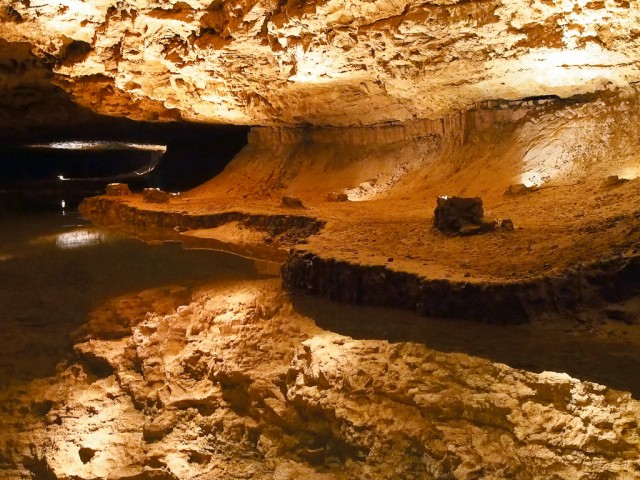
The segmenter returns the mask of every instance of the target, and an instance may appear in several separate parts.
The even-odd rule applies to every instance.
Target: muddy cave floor
[[[286,191],[238,195],[224,190],[224,182],[173,198],[168,204],[147,203],[138,195],[119,197],[100,197],[107,201],[91,216],[99,223],[115,225],[141,237],[166,236],[206,249],[208,239],[217,248],[243,244],[247,252],[283,260],[291,249],[357,265],[376,265],[422,277],[474,283],[504,283],[553,278],[581,264],[619,257],[634,258],[640,251],[640,179],[605,186],[601,177],[546,184],[534,192],[511,197],[488,187],[483,193],[487,218],[508,218],[514,220],[515,231],[463,237],[447,237],[431,227],[437,189],[422,190],[405,188],[397,195],[370,201],[329,202],[317,195],[302,196],[305,206],[303,210],[285,208],[279,203]],[[418,342],[438,350],[463,352],[536,372],[548,370],[566,373],[640,396],[640,378],[636,373],[640,364],[640,297],[635,292],[619,301],[579,307],[571,311],[543,313],[527,324],[504,326],[457,319],[422,318],[414,313],[400,310],[346,305],[296,293],[292,297],[293,306],[312,318],[323,328],[357,338],[373,338],[399,342]],[[251,215],[301,215],[327,222],[317,235],[272,236],[241,223],[226,224],[212,229],[188,229],[177,234],[168,229],[154,230],[153,221],[145,219],[145,212],[175,213],[184,217],[215,214],[236,210]],[[116,206],[124,206],[141,214],[132,225],[104,214]],[[483,194],[472,187],[470,194]],[[271,253],[263,253],[266,245]]]

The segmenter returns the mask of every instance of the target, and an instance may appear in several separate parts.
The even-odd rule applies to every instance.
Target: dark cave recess
[[[82,197],[103,193],[105,184],[112,181],[126,181],[135,191],[147,187],[157,187],[172,191],[184,191],[196,186],[221,172],[234,156],[246,145],[248,127],[199,124],[184,122],[156,123],[135,121],[119,118],[102,117],[81,126],[60,126],[34,129],[9,138],[0,135],[0,204],[9,205],[49,206],[59,205],[63,198],[68,206],[76,205]],[[30,148],[29,145],[45,145],[62,142],[115,142],[166,146],[166,151],[153,171],[138,177],[134,175],[118,180],[118,176],[133,171],[149,161],[151,152],[124,148],[112,150],[73,150],[41,148]],[[73,181],[60,181],[59,176],[78,179]]]

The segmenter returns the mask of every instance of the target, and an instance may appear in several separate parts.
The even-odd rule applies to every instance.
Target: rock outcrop
[[[417,343],[358,340],[318,328],[313,319],[297,312],[274,280],[211,285],[195,289],[185,304],[171,310],[141,314],[135,295],[120,298],[118,314],[131,326],[118,336],[101,334],[101,327],[109,323],[110,310],[98,308],[76,337],[77,360],[60,366],[58,374],[3,393],[0,446],[0,478],[95,479],[181,479],[224,478],[283,479],[476,478],[515,479],[636,478],[640,473],[639,403],[628,395],[560,373],[531,373],[460,353],[441,353]],[[148,300],[158,294],[166,305],[172,294],[164,289],[143,294]]]
[[[111,183],[106,186],[106,190],[105,194],[108,196],[116,196],[127,195],[131,194],[130,188],[129,188],[128,184],[120,183]]]
[[[437,203],[434,212],[434,227],[446,234],[453,235],[457,234],[464,235],[492,231],[496,229],[496,221],[487,221],[484,216],[483,200],[477,197],[473,198],[441,196],[437,198]]]
[[[268,0],[218,1],[137,1],[75,0],[57,4],[10,1],[0,10],[0,40],[28,46],[55,74],[52,82],[63,87],[77,103],[105,114],[149,120],[175,120],[260,125],[306,124],[354,126],[411,120],[415,118],[437,118],[487,100],[555,96],[565,97],[625,86],[640,80],[640,14],[634,2],[611,0],[605,2],[529,1],[448,1],[382,0],[374,1],[316,0],[301,2]]]
[[[143,191],[143,198],[145,202],[152,203],[168,203],[170,199],[171,194],[158,188],[145,188]]]

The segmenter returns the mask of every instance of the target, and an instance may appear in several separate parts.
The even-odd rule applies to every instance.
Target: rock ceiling
[[[519,99],[533,96],[556,95],[564,97],[606,89],[622,87],[640,80],[640,11],[636,0],[287,0],[155,0],[60,0],[45,2],[34,0],[5,0],[1,11],[0,38],[14,45],[26,46],[53,69],[53,81],[68,91],[76,102],[102,113],[149,120],[182,119],[200,122],[263,125],[313,124],[322,125],[367,125],[418,118],[435,118],[487,99]],[[10,63],[2,75],[15,74]]]

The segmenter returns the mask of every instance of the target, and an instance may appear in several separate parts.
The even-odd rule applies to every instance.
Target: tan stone
[[[111,183],[106,186],[106,195],[113,196],[129,195],[131,192],[128,185],[123,183]]]
[[[153,471],[164,478],[275,478],[315,478],[325,480],[345,480],[349,478],[466,478],[479,471],[489,478],[532,480],[552,475],[563,480],[604,476],[634,479],[638,466],[640,405],[628,395],[557,372],[532,373],[461,353],[443,353],[416,343],[355,339],[319,328],[312,319],[297,312],[279,290],[279,279],[200,287],[183,308],[128,318],[133,330],[124,341],[96,340],[85,344],[77,363],[61,369],[56,376],[0,393],[4,408],[0,418],[3,471],[17,478],[32,471],[48,471],[51,478],[132,478]],[[113,367],[113,374],[97,380],[86,373],[83,355],[100,357]],[[166,301],[167,291],[156,291],[158,300]],[[47,398],[47,409],[34,407]]]
[[[523,109],[521,99],[563,97],[627,86],[639,80],[640,37],[636,34],[640,20],[640,13],[631,2],[597,2],[568,6],[567,2],[495,1],[371,1],[321,0],[303,3],[248,0],[236,1],[151,2],[90,0],[65,4],[15,2],[0,12],[0,38],[15,43],[24,42],[42,58],[55,58],[55,82],[68,91],[77,102],[101,113],[151,120],[177,120],[258,125],[284,125],[303,124],[356,126],[439,117],[496,99],[504,109]]]
[[[143,191],[143,198],[145,202],[154,203],[167,203],[171,196],[169,193],[162,190],[158,188],[145,188]]]

